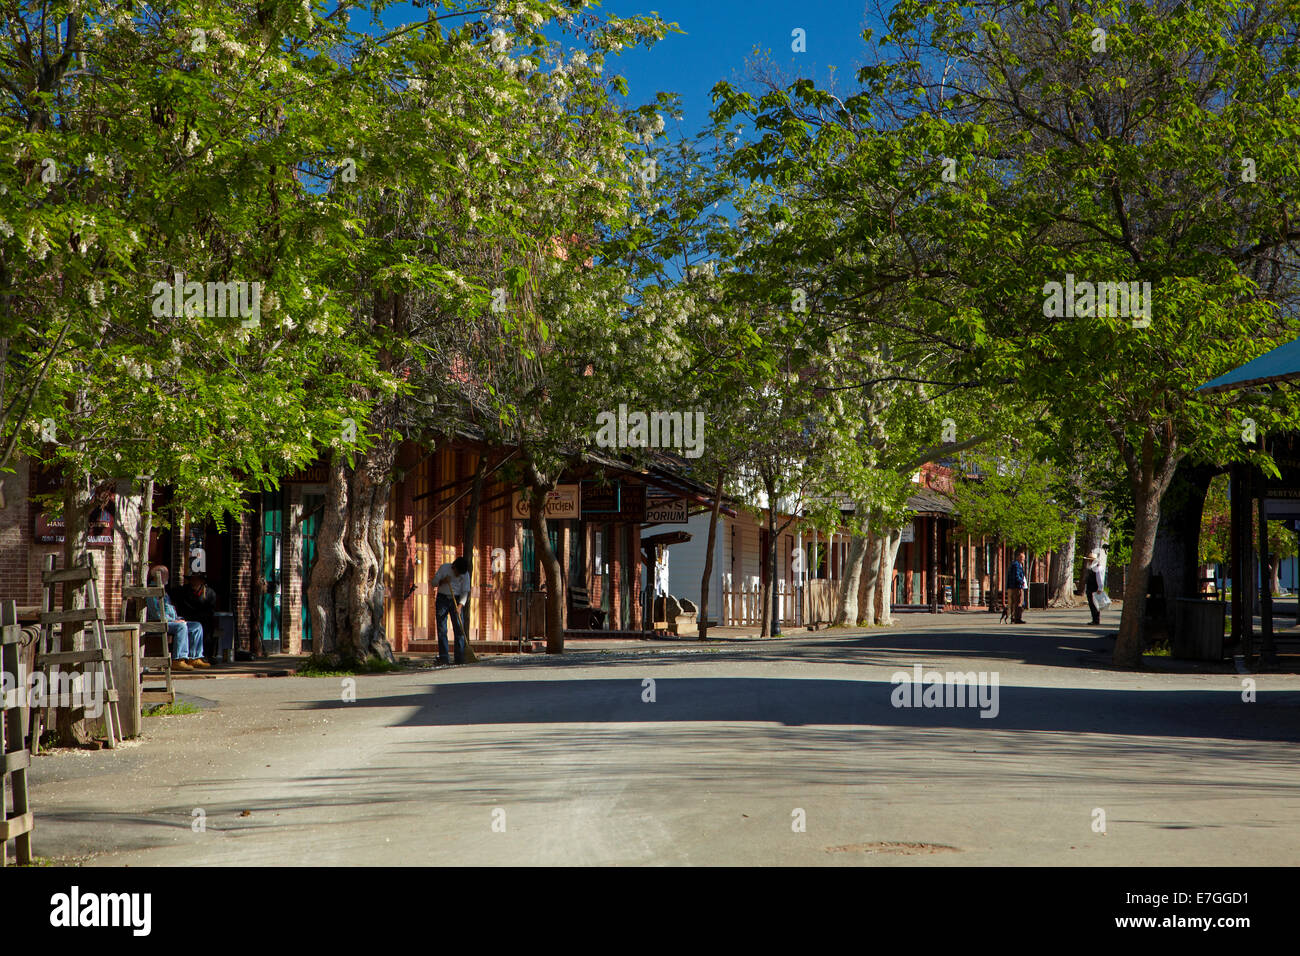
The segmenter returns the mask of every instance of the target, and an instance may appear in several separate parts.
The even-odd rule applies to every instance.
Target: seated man
[[[217,597],[215,591],[207,585],[206,575],[200,572],[195,572],[187,576],[185,589],[176,595],[175,603],[188,622],[197,622],[201,627],[203,634],[208,636],[216,645],[220,643],[216,633],[216,625]],[[215,646],[209,649],[205,648],[214,657],[219,654],[220,647]]]
[[[203,658],[203,630],[201,624],[179,617],[171,600],[165,593],[169,572],[165,566],[159,565],[151,571],[151,586],[164,588],[163,598],[148,598],[147,603],[147,616],[150,621],[166,621],[168,635],[174,639],[172,654],[174,669],[185,670],[210,666]]]

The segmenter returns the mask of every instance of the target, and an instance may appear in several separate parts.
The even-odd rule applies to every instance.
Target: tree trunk
[[[769,495],[768,522],[768,552],[767,559],[770,605],[771,636],[779,636],[781,632],[780,611],[780,592],[777,584],[778,562],[778,537],[776,515],[773,496]]]
[[[771,636],[771,590],[773,582],[770,572],[771,563],[769,559],[769,555],[774,547],[769,530],[768,541],[760,556],[760,569],[765,569],[769,573],[760,573],[760,593],[759,597],[760,611],[760,637],[765,638]],[[773,487],[773,483],[764,476],[763,483],[766,495],[769,515],[775,506]]]
[[[710,517],[702,576],[699,612],[698,634],[701,641],[707,640],[709,603],[714,554],[722,491],[725,473],[719,470]]]
[[[473,482],[469,502],[467,506],[464,531],[464,543],[463,554],[467,562],[472,583],[475,561],[477,528],[487,463],[487,457],[480,454]],[[461,612],[464,632],[466,636],[465,663],[474,663],[478,660],[472,649],[470,639],[470,607],[473,599],[471,595]]]
[[[547,596],[546,603],[546,637],[548,654],[562,654],[564,649],[564,615],[566,602],[562,584],[560,564],[550,545],[545,512],[549,492],[554,485],[554,481],[545,481],[531,464],[528,469],[530,494],[529,524],[533,533],[535,554],[545,576]]]
[[[149,548],[152,529],[152,515],[154,491],[154,480],[151,475],[144,478],[141,494],[141,503],[136,546],[137,553],[134,571],[136,586],[148,586]]]
[[[384,524],[392,480],[393,442],[381,442],[362,456],[355,467],[331,457],[323,516],[317,539],[318,557],[312,572],[308,591],[314,638],[319,636],[318,652],[339,663],[355,665],[373,656],[391,662],[394,658],[384,631]]]
[[[880,569],[877,583],[876,604],[876,623],[881,626],[892,626],[892,585],[894,568],[901,543],[901,528],[890,530],[882,540],[880,559]]]
[[[1143,444],[1141,470],[1130,470],[1134,501],[1134,527],[1131,559],[1126,575],[1124,604],[1112,662],[1119,666],[1132,667],[1140,665],[1143,641],[1143,627],[1146,609],[1146,597],[1161,509],[1161,501],[1177,466],[1171,450],[1169,458],[1157,468],[1152,461],[1152,442],[1149,435]]]
[[[1083,549],[1085,555],[1094,550],[1105,549],[1109,543],[1110,531],[1109,523],[1103,511],[1088,512],[1085,518],[1085,525]]]
[[[1212,465],[1194,465],[1184,460],[1178,467],[1160,505],[1161,515],[1156,534],[1151,573],[1162,575],[1165,596],[1171,607],[1177,598],[1196,596],[1198,588],[1198,557],[1199,535],[1205,500],[1211,480],[1222,470]]]
[[[868,550],[868,544],[866,535],[853,535],[851,540],[842,582],[842,590],[833,623],[837,626],[845,625],[854,626],[858,623],[859,615],[858,599],[864,563]]]
[[[65,568],[76,567],[85,557],[88,550],[88,518],[92,500],[89,476],[83,473],[66,474],[63,492],[64,539],[63,546],[63,564]],[[84,710],[70,706],[58,706],[55,711],[57,746],[74,747],[90,745],[92,741],[84,720]],[[64,622],[61,626],[60,651],[83,650],[84,625]],[[62,586],[62,606],[65,611],[84,607],[84,591],[65,582]],[[83,664],[60,665],[62,672],[72,675],[85,673]]]
[[[878,606],[878,584],[881,573],[881,557],[887,544],[887,539],[882,538],[875,532],[869,529],[866,539],[862,589],[865,594],[864,605],[858,609],[858,619],[867,626],[875,625]]]
[[[1075,607],[1074,593],[1075,587],[1074,572],[1077,532],[1077,523],[1067,540],[1052,553],[1051,567],[1049,575],[1049,607]]]

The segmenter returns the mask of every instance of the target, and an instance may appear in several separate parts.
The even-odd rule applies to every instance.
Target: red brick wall
[[[6,508],[0,509],[0,600],[13,600],[20,606],[39,605],[44,597],[41,579],[46,555],[55,554],[57,567],[63,566],[63,548],[61,544],[37,544],[34,539],[36,511],[30,496],[35,493],[35,475],[30,458],[17,461],[13,473],[0,476],[3,485]],[[119,520],[114,521],[114,545],[93,545],[89,548],[99,570],[98,585],[106,619],[110,623],[120,622],[122,609],[121,593],[123,565],[131,553],[129,537],[134,533],[134,524],[124,524],[120,517],[128,510],[127,503],[118,499]],[[130,493],[129,483],[121,483],[118,493]],[[56,602],[62,602],[62,587],[55,590]]]
[[[25,458],[16,463],[15,473],[0,474],[6,507],[0,510],[0,599],[13,600],[20,605],[34,605],[39,603],[41,594],[39,574],[40,562],[35,562],[37,570],[34,578],[30,573],[33,544],[33,515],[29,499],[30,487],[29,463]]]

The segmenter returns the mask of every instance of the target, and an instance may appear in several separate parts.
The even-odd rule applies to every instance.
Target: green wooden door
[[[312,641],[312,621],[307,597],[311,572],[317,555],[316,536],[321,522],[324,494],[305,493],[302,498],[303,519],[301,524],[302,534],[301,588],[302,642],[304,650],[308,649]]]
[[[283,507],[280,491],[262,493],[262,573],[265,589],[262,599],[261,628],[263,648],[266,653],[279,653],[281,646],[281,578],[283,523]]]

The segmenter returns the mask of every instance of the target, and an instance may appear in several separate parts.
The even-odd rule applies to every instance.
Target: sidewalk
[[[980,631],[992,637],[1017,636],[1040,637],[1043,629],[1076,631],[1082,635],[1113,638],[1118,630],[1120,601],[1103,613],[1101,626],[1089,625],[1087,605],[1072,608],[1031,609],[1025,612],[1025,625],[1000,623],[1000,615],[983,609],[930,612],[926,607],[897,607],[892,610],[893,624],[888,627],[833,627],[824,623],[813,629],[803,625],[786,625],[776,637],[759,638],[759,626],[710,626],[707,642],[694,636],[648,635],[642,637],[568,638],[565,643],[565,653],[618,650],[669,650],[708,647],[759,645],[795,639],[857,637],[872,638],[907,632]],[[172,672],[175,681],[293,676],[309,655],[280,654],[253,661],[214,665],[201,671]],[[1295,626],[1294,617],[1275,614],[1275,639],[1281,663],[1274,673],[1300,673],[1300,627]],[[1220,663],[1178,660],[1170,657],[1144,656],[1144,665],[1156,672],[1193,673],[1212,671],[1245,671],[1236,647],[1237,664],[1231,656]],[[436,667],[437,651],[416,650],[396,653],[397,659],[419,670]],[[494,650],[500,642],[491,642],[492,650],[480,649],[475,641],[470,644],[483,661],[499,657],[546,657],[543,643],[537,653],[521,654]],[[1260,645],[1259,621],[1256,617],[1256,651]]]
[[[173,669],[172,673],[173,681],[202,680],[236,678],[281,677],[294,675],[298,668],[309,656],[281,654],[243,662],[212,664],[210,667],[186,671]],[[161,678],[154,674],[149,674],[146,679],[148,683],[161,682]]]

